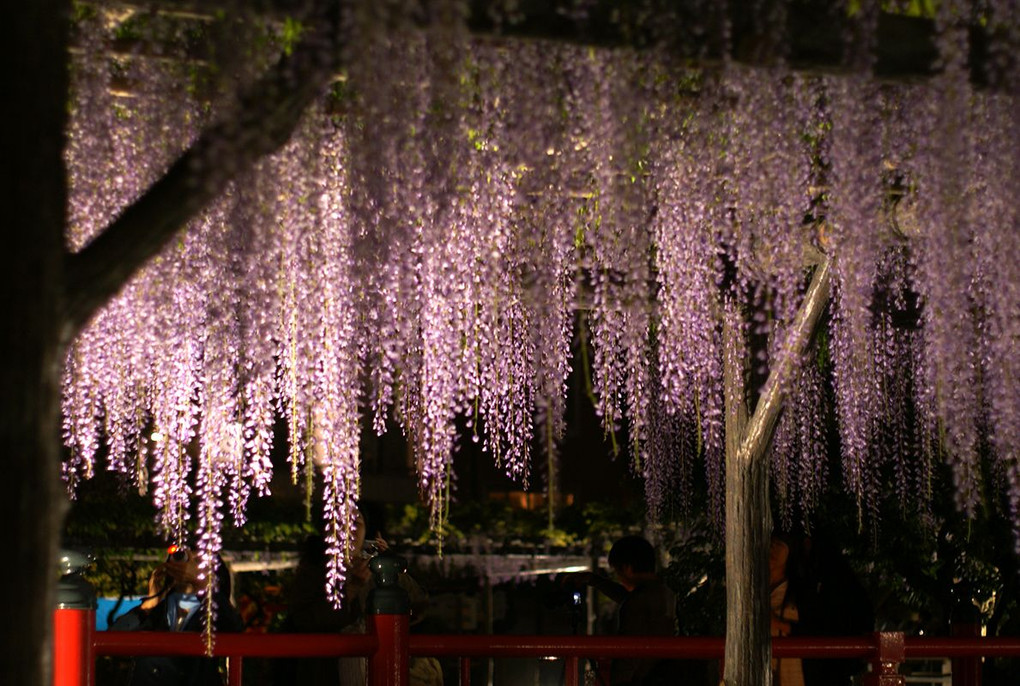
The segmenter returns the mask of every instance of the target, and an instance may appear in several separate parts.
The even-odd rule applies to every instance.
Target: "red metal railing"
[[[725,652],[723,638],[684,638],[492,635],[408,635],[407,615],[371,615],[367,634],[219,634],[214,643],[213,656],[227,658],[229,685],[240,686],[245,657],[365,656],[368,660],[372,686],[407,686],[409,656],[460,657],[460,684],[469,686],[471,658],[550,657],[566,659],[565,686],[580,684],[580,660],[585,658],[652,657],[687,659],[720,660]],[[1020,638],[944,638],[906,637],[901,633],[880,633],[858,638],[774,638],[773,653],[776,657],[827,658],[861,658],[873,664],[864,682],[867,686],[902,686],[905,678],[897,672],[904,659],[933,658],[1020,657]],[[55,610],[54,686],[93,686],[95,656],[177,655],[202,656],[206,650],[201,634],[185,633],[96,631],[94,610]]]

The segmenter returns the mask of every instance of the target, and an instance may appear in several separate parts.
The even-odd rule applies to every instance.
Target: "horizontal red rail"
[[[879,649],[875,637],[772,637],[772,648],[773,656],[779,658],[788,658],[792,657],[812,659],[842,659],[855,658],[871,660],[877,658]]]
[[[569,686],[580,684],[580,659],[655,658],[718,660],[724,657],[725,643],[723,637],[628,637],[508,635],[407,635],[406,615],[377,616],[372,634],[217,634],[213,646],[213,655],[228,658],[228,684],[242,686],[244,658],[355,656],[369,657],[374,686],[407,686],[407,656],[459,657],[460,684],[469,686],[471,658],[550,657],[565,659],[564,682]],[[966,658],[979,657],[1020,657],[1020,638],[955,637],[951,638],[906,637],[898,633],[880,633],[859,637],[789,637],[772,639],[774,656],[816,659],[855,658],[871,661],[874,669],[865,683],[902,686],[904,679],[896,673],[901,660],[932,657]],[[144,655],[199,656],[206,654],[205,636],[195,633],[94,631],[94,612],[81,613],[81,621],[70,622],[62,643],[66,651],[57,646],[57,686],[93,686],[91,661],[98,656],[131,656]],[[401,620],[387,630],[384,618]]]
[[[214,656],[272,657],[366,656],[376,651],[378,644],[377,636],[367,634],[282,634],[220,633],[215,636],[213,651]],[[205,640],[203,634],[187,632],[152,632],[142,631],[132,632],[106,631],[93,633],[92,646],[95,655],[120,656],[154,655],[197,656],[206,655]]]
[[[408,639],[408,652],[415,656],[510,657],[668,657],[686,659],[721,659],[724,655],[724,639],[720,637],[672,637],[547,636],[531,635],[410,635]],[[369,634],[243,634],[221,633],[215,636],[214,655],[253,657],[369,656],[379,646],[376,637]],[[91,635],[95,655],[121,656],[142,655],[205,655],[205,643],[202,634],[162,632],[121,632],[105,631]],[[1020,657],[1020,638],[947,638],[905,637],[905,658],[954,657]],[[778,657],[875,659],[878,649],[874,637],[785,637],[772,639],[773,654]]]
[[[420,656],[525,657],[671,657],[701,659],[718,659],[724,655],[724,639],[713,637],[672,638],[656,637],[563,636],[514,635],[410,635],[409,640],[409,654]]]
[[[907,658],[947,657],[945,658],[980,656],[989,657],[1009,657],[1020,658],[1020,637],[941,638],[919,637],[906,637],[905,642],[905,650]]]

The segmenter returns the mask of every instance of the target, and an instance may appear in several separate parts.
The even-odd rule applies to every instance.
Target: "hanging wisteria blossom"
[[[840,474],[868,517],[879,517],[881,474],[893,472],[897,491],[926,513],[935,459],[948,460],[963,511],[974,512],[983,490],[981,460],[988,458],[1016,530],[1020,517],[1016,340],[1019,336],[1017,253],[1017,156],[1004,142],[1016,137],[1015,95],[972,88],[951,29],[939,41],[947,68],[926,87],[881,85],[860,68],[850,76],[807,76],[779,63],[765,68],[680,66],[655,50],[585,48],[470,36],[460,2],[434,3],[434,22],[418,26],[413,2],[364,3],[345,16],[344,74],[306,111],[287,144],[243,173],[86,325],[67,352],[64,381],[65,480],[71,493],[95,472],[97,454],[141,491],[152,491],[161,531],[173,542],[193,542],[206,573],[213,568],[227,518],[243,526],[250,497],[269,494],[275,420],[285,421],[291,476],[321,480],[330,596],[340,603],[360,492],[360,427],[399,427],[412,446],[420,494],[438,527],[455,486],[453,455],[462,440],[478,440],[507,475],[533,488],[532,446],[542,446],[548,488],[554,488],[576,321],[606,441],[624,429],[633,470],[644,478],[651,510],[692,487],[695,459],[704,461],[712,518],[722,521],[727,427],[724,369],[743,370],[741,405],[752,411],[759,381],[782,350],[820,252],[829,254],[837,277],[824,333],[784,389],[790,401],[771,452],[773,480],[785,523],[809,522],[831,474]],[[160,176],[207,122],[240,104],[217,96],[230,78],[202,81],[173,59],[134,56],[111,71],[105,47],[108,28],[101,15],[81,20],[67,161],[71,192],[67,244],[78,251]],[[267,38],[266,49],[236,74],[243,83],[285,47]],[[208,164],[231,164],[235,142],[226,134]],[[838,425],[840,465],[830,464],[829,423]],[[138,83],[126,97],[119,82]]]

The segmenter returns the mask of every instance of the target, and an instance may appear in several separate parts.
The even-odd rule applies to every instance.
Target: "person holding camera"
[[[676,613],[676,596],[656,574],[656,551],[647,540],[639,536],[625,536],[616,541],[609,552],[608,562],[614,573],[616,581],[595,572],[580,572],[564,575],[563,582],[571,586],[590,585],[618,604],[614,632],[621,636],[673,636],[677,634]],[[639,658],[622,658],[611,661],[610,682],[613,686],[651,686],[662,683],[675,683],[669,678],[671,670],[668,661]]]
[[[156,567],[149,578],[148,594],[141,604],[116,620],[110,630],[131,631],[179,631],[200,632],[205,629],[207,616],[210,610],[209,598],[199,593],[205,582],[197,557],[189,550],[171,545],[166,561]],[[196,657],[145,656],[135,659],[130,682],[131,686],[221,686],[223,681],[216,658]],[[232,603],[230,575],[222,558],[217,556],[216,563],[213,603],[216,607],[213,616],[215,632],[241,632],[244,624]]]

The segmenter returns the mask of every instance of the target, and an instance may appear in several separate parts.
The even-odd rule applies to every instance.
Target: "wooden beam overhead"
[[[868,37],[851,20],[832,9],[831,3],[809,0],[789,4],[781,21],[760,18],[759,4],[744,0],[731,1],[727,17],[701,4],[700,12],[684,8],[684,4],[654,0],[630,4],[598,0],[581,13],[575,8],[576,0],[522,0],[514,13],[508,17],[489,0],[471,0],[466,24],[473,35],[504,40],[524,39],[587,45],[602,48],[656,49],[679,59],[711,64],[729,60],[748,65],[765,66],[783,61],[794,69],[830,73],[852,72],[861,68],[851,64],[857,56],[847,54],[846,46],[855,34],[872,43],[871,71],[877,78],[898,80],[925,79],[940,71],[936,26],[931,19],[881,12],[875,20],[875,28]],[[991,28],[975,23],[968,28],[971,78],[976,85],[999,87],[1004,80],[1001,75],[1014,69],[1016,45],[1002,44],[991,60]],[[113,0],[93,6],[156,14],[186,22],[212,23],[230,16],[231,3],[224,0],[155,0],[151,3]],[[281,22],[316,0],[254,0],[244,3],[247,14]],[[434,20],[426,8],[413,22],[425,30]],[[111,49],[131,51],[132,47],[123,41]],[[1009,42],[997,34],[998,43]]]

